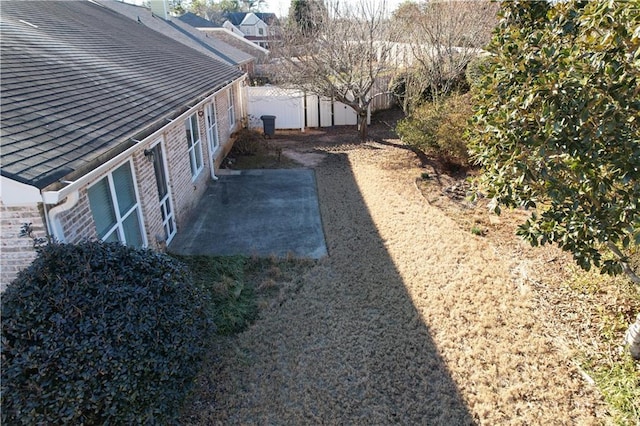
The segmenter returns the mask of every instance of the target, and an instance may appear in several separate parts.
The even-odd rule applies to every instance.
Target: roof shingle
[[[242,76],[240,71],[103,7],[89,1],[3,1],[0,27],[2,72],[0,76],[1,148],[2,175],[43,189],[64,175],[90,166],[93,161],[122,144],[160,119]]]

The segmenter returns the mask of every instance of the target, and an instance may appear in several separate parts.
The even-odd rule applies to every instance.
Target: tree
[[[241,11],[250,12],[258,12],[263,5],[265,4],[265,0],[240,0],[241,6]]]
[[[437,101],[460,85],[464,83],[464,71],[468,63],[480,54],[482,49],[490,40],[491,32],[497,23],[496,16],[498,5],[487,0],[462,1],[458,0],[444,0],[435,2],[421,2],[405,1],[394,11],[393,18],[394,24],[404,29],[403,41],[410,53],[408,62],[402,77],[402,105],[405,112],[410,113],[412,108],[419,105],[427,99]]]
[[[224,22],[224,14],[239,12],[257,12],[264,4],[266,0],[192,0],[188,1],[182,0],[173,0],[173,9],[176,14],[181,14],[187,11],[191,12],[206,19],[220,23]]]
[[[195,14],[208,20],[216,21],[220,21],[221,16],[225,11],[223,8],[223,4],[215,2],[211,0],[192,0],[187,4],[182,6],[183,10],[182,13],[185,13],[187,11]]]
[[[530,218],[518,228],[518,234],[534,245],[552,243],[571,253],[578,265],[587,270],[594,266],[609,274],[626,273],[636,284],[640,279],[629,266],[629,252],[640,243],[640,2],[609,0],[600,2],[574,1],[556,3],[516,1],[501,3],[501,22],[489,47],[491,55],[489,68],[477,92],[474,137],[471,148],[477,162],[483,166],[483,183],[498,205],[521,206],[534,209]]]
[[[386,2],[376,2],[369,0],[358,0],[346,4],[336,1],[326,3],[326,14],[322,11],[326,24],[320,26],[312,36],[298,25],[289,24],[282,28],[281,37],[273,46],[272,53],[278,72],[273,78],[286,86],[294,87],[319,96],[334,99],[351,107],[358,114],[358,126],[361,138],[365,139],[367,135],[367,118],[369,105],[377,93],[373,93],[374,85],[380,77],[391,71],[390,51],[396,38],[394,28],[388,24]]]
[[[321,0],[292,0],[289,14],[290,24],[296,26],[297,28],[303,36],[308,37],[315,35],[326,19],[326,8]]]

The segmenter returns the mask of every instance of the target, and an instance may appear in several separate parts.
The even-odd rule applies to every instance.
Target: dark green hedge
[[[10,284],[2,296],[2,424],[141,424],[165,424],[173,422],[183,399],[197,371],[207,337],[213,328],[208,315],[209,296],[194,285],[185,267],[175,259],[149,250],[132,249],[116,243],[87,242],[78,245],[52,244],[41,248],[37,259]]]

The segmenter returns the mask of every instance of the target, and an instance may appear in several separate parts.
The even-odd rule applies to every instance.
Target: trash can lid
[[[272,115],[263,115],[259,118],[262,120],[269,119],[276,119],[276,116]]]

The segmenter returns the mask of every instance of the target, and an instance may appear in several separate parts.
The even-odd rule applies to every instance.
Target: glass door
[[[173,208],[168,184],[166,168],[162,146],[162,141],[152,148],[154,170],[157,186],[160,206],[165,236],[165,241],[168,245],[176,233],[176,229]]]
[[[205,110],[206,122],[206,130],[208,143],[210,164],[211,175],[215,180],[215,161],[220,145],[218,134],[216,115],[215,104],[212,102],[206,106]]]

